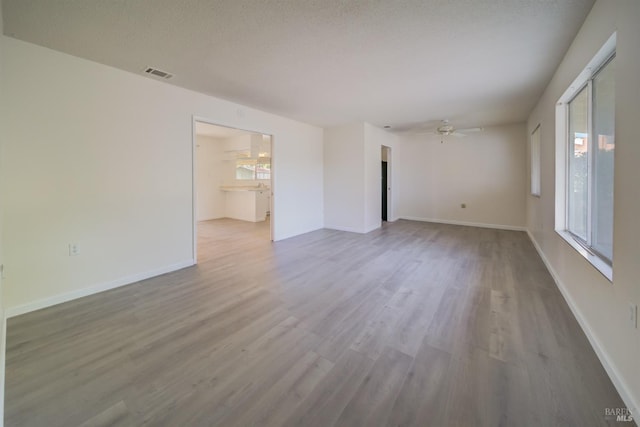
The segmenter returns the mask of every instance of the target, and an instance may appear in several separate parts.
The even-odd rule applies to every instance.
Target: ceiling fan
[[[418,133],[435,134],[433,135],[447,136],[464,137],[468,133],[479,132],[484,129],[480,127],[470,128],[458,129],[447,120],[441,120],[441,121],[439,126],[431,130],[424,132],[420,132]]]

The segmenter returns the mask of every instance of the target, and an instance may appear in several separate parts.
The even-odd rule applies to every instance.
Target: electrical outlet
[[[80,248],[78,244],[76,243],[70,243],[69,246],[69,256],[76,256],[80,254]]]
[[[638,328],[638,306],[635,304],[629,304],[629,321],[633,328]]]
[[[464,203],[463,203],[461,204],[461,208],[464,208],[462,209],[466,208],[466,204]]]

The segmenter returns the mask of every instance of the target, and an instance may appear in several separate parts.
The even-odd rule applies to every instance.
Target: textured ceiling
[[[361,121],[400,128],[447,118],[460,127],[493,125],[525,120],[593,4],[594,0],[259,0],[3,0],[4,34],[139,74],[149,65],[176,75],[166,82],[321,126]]]

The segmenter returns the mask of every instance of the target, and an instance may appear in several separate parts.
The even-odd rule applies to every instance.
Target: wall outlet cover
[[[70,243],[69,246],[69,256],[75,256],[79,255],[80,251],[80,248],[78,244],[74,243]]]

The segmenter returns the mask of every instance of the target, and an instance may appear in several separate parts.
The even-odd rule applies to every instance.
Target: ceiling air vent
[[[155,68],[149,67],[145,69],[145,73],[155,76],[166,79],[170,79],[174,76],[172,74]]]

